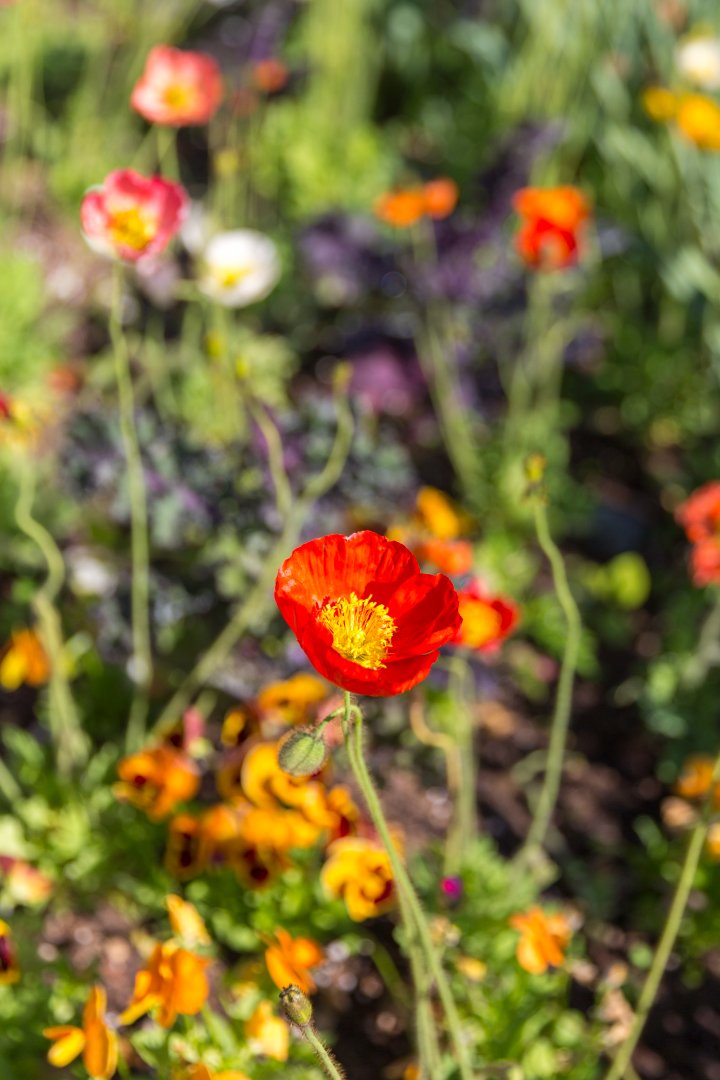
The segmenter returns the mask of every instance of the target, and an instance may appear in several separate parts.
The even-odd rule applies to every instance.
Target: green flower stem
[[[333,446],[323,469],[308,481],[305,489],[295,501],[293,512],[286,519],[283,531],[267,557],[264,568],[254,586],[215,640],[209,646],[178,688],[157,719],[154,729],[155,735],[161,735],[171,729],[197,692],[227,659],[237,642],[254,621],[268,616],[274,605],[273,586],[278,566],[296,543],[307,515],[315,500],[332,488],[341,475],[352,441],[353,419],[347,398],[346,387],[339,385],[336,389],[338,424]]]
[[[417,935],[423,954],[424,962],[435,983],[446,1016],[448,1028],[462,1080],[474,1080],[469,1052],[463,1033],[460,1019],[448,980],[433,943],[427,919],[403,861],[395,845],[375,787],[366,765],[363,752],[362,725],[362,714],[358,707],[353,705],[350,694],[345,691],[345,714],[343,724],[351,766],[368,808],[372,820],[389,857],[403,907],[408,911],[411,921],[408,928],[410,936]]]
[[[164,177],[178,183],[181,178],[177,142],[177,133],[175,128],[159,124],[154,125],[156,136],[156,143],[158,166],[158,170]]]
[[[457,705],[455,716],[454,733],[458,754],[458,787],[453,828],[454,840],[451,848],[460,853],[457,860],[477,835],[478,829],[477,796],[477,766],[472,699],[469,686],[471,672],[466,659],[460,655],[454,655],[449,663],[452,696]],[[460,868],[458,864],[451,869],[449,873],[457,873]]]
[[[43,525],[34,518],[32,511],[35,492],[35,476],[32,461],[23,461],[18,497],[15,508],[15,519],[19,529],[37,546],[47,566],[47,578],[34,597],[33,602],[42,641],[50,662],[49,701],[49,721],[55,744],[59,770],[66,774],[87,759],[87,744],[65,669],[63,632],[55,601],[65,579],[64,559],[53,538]]]
[[[277,510],[283,519],[292,512],[292,491],[288,475],[284,465],[282,440],[281,435],[271,416],[260,402],[250,399],[249,406],[252,415],[261,431],[266,444],[269,467],[275,491]]]
[[[702,852],[709,831],[713,809],[714,790],[720,779],[720,752],[714,762],[712,777],[699,819],[692,831],[685,858],[659,942],[640,994],[631,1029],[614,1058],[604,1080],[620,1080],[625,1074],[653,1004],[669,958],[676,941]]]
[[[532,823],[520,855],[525,856],[544,845],[559,791],[572,704],[572,694],[578,660],[582,628],[579,610],[570,588],[563,558],[550,533],[544,496],[541,491],[532,495],[535,526],[539,545],[550,563],[556,595],[565,617],[567,631],[552,720],[546,770],[540,795],[535,810]]]
[[[337,1062],[319,1038],[311,1024],[301,1028],[302,1034],[313,1050],[319,1062],[327,1076],[332,1080],[345,1080],[345,1074]]]
[[[131,522],[131,558],[132,562],[131,611],[135,692],[133,698],[126,737],[128,750],[137,748],[144,738],[149,692],[153,672],[150,625],[150,553],[146,491],[140,447],[135,422],[135,400],[127,344],[122,330],[121,311],[123,277],[121,264],[117,263],[114,269],[113,290],[109,327],[114,356],[116,381],[118,393],[121,435],[127,464],[127,477]]]

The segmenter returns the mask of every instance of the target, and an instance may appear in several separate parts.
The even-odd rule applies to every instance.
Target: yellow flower
[[[434,538],[442,540],[453,540],[466,531],[468,523],[466,516],[461,513],[450,499],[441,491],[432,487],[422,487],[417,495],[416,502],[417,514],[420,522],[430,533]]]
[[[271,979],[280,990],[289,984],[295,984],[306,994],[312,993],[317,987],[308,970],[322,962],[324,955],[322,948],[314,941],[305,937],[294,938],[282,928],[277,928],[274,935],[275,940],[271,941],[265,953],[265,960]]]
[[[221,733],[221,741],[224,747],[234,748],[240,745],[245,739],[259,731],[258,719],[253,709],[247,706],[238,706],[227,713],[224,718]]]
[[[0,985],[8,985],[17,982],[20,978],[20,971],[13,946],[10,928],[4,921],[0,919]]]
[[[169,1028],[173,1025],[178,1015],[195,1015],[201,1010],[207,999],[209,991],[206,970],[210,961],[170,941],[155,946],[147,967],[137,972],[132,1002],[120,1017],[122,1023],[129,1024],[151,1010],[156,1010],[156,1020],[162,1027]]]
[[[46,683],[50,675],[50,664],[44,648],[37,634],[31,629],[12,630],[10,641],[0,662],[0,684],[4,689],[13,691],[23,684],[36,687]]]
[[[550,967],[559,967],[564,961],[564,951],[570,941],[571,931],[568,921],[563,914],[546,915],[540,907],[533,907],[528,912],[511,916],[510,925],[521,932],[521,937],[518,943],[516,953],[519,964],[527,971],[533,974],[543,973]]]
[[[300,810],[310,820],[315,820],[325,807],[325,789],[319,781],[306,777],[299,778],[290,776],[281,770],[279,763],[277,743],[259,743],[249,750],[242,764],[241,777],[242,788],[246,797],[258,807],[276,807],[280,804]]]
[[[268,718],[276,718],[287,724],[302,724],[307,722],[313,709],[317,708],[328,696],[328,689],[325,683],[317,677],[309,673],[300,672],[286,680],[270,684],[261,691],[256,700],[258,710]]]
[[[250,1041],[252,1052],[283,1062],[287,1060],[289,1049],[289,1027],[283,1019],[275,1015],[271,1004],[267,1001],[261,1001],[245,1025],[245,1033]]]
[[[329,857],[321,873],[321,879],[324,889],[333,897],[343,897],[351,919],[361,921],[379,915],[393,906],[395,902],[395,889],[389,857],[382,847],[372,841],[359,837],[348,837],[334,842],[328,849]]]
[[[708,150],[720,150],[720,106],[713,100],[700,94],[687,94],[680,99],[676,117],[676,122],[679,130],[686,139],[696,145],[699,149]]]
[[[193,904],[172,893],[166,899],[171,927],[175,935],[189,945],[210,945],[211,939],[204,922]]]
[[[643,93],[641,98],[644,109],[650,118],[657,122],[666,122],[674,118],[677,112],[678,104],[678,96],[667,88],[659,86],[649,86]]]
[[[43,1035],[54,1042],[47,1056],[49,1063],[61,1069],[82,1053],[85,1067],[90,1075],[97,1080],[107,1080],[115,1074],[118,1054],[118,1038],[116,1033],[108,1027],[105,1019],[106,995],[103,988],[95,986],[91,991],[83,1013],[83,1028],[71,1026],[50,1027],[44,1030]]]

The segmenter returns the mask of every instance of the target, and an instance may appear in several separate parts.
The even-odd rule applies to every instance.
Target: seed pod
[[[308,997],[295,985],[291,984],[282,989],[279,996],[282,1008],[288,1020],[299,1027],[304,1028],[311,1024],[313,1013],[312,1005]]]
[[[304,728],[292,732],[285,738],[280,747],[278,760],[282,770],[294,777],[303,777],[312,775],[321,769],[327,757],[327,748],[322,734],[314,733],[311,729]]]

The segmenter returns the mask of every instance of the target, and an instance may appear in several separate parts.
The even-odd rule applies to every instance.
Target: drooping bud
[[[278,757],[280,768],[285,772],[294,777],[303,777],[312,775],[321,769],[327,757],[327,747],[321,732],[315,732],[311,729],[303,728],[291,732],[280,745]]]
[[[312,1005],[308,997],[295,984],[291,984],[281,990],[279,997],[281,1005],[287,1019],[300,1028],[304,1028],[311,1024],[313,1013]]]

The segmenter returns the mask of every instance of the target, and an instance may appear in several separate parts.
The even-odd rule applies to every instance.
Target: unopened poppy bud
[[[303,777],[312,775],[321,769],[327,757],[327,747],[322,734],[316,733],[309,729],[305,728],[294,731],[285,738],[280,747],[278,758],[281,770],[295,777]]]
[[[525,463],[525,472],[528,482],[532,485],[536,485],[542,482],[545,472],[547,462],[545,456],[539,453],[533,453],[526,458]]]
[[[288,1021],[302,1028],[306,1027],[312,1022],[313,1010],[309,999],[296,985],[292,984],[282,989],[279,996],[282,1008]]]

